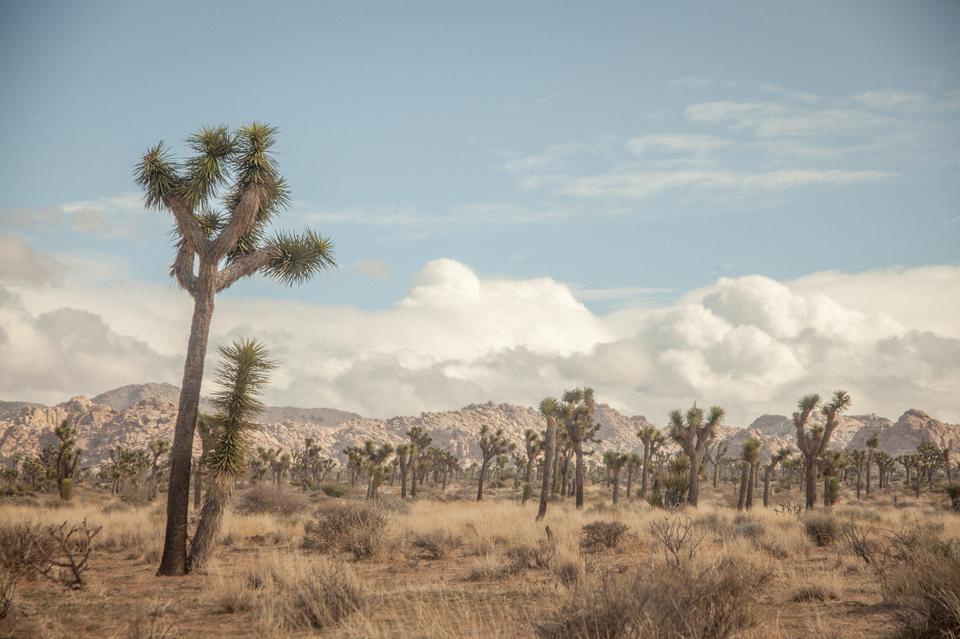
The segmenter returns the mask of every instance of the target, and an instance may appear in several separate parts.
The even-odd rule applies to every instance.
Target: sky
[[[764,412],[788,414],[799,395],[845,387],[854,395],[854,411],[896,416],[911,406],[960,422],[960,62],[960,6],[956,2],[620,3],[15,2],[0,0],[0,397],[54,403],[128,383],[180,380],[191,306],[166,275],[172,258],[169,214],[144,209],[131,172],[140,154],[161,139],[184,155],[183,139],[203,125],[266,121],[278,127],[277,160],[292,189],[293,203],[277,223],[283,229],[313,228],[334,238],[339,269],[290,290],[260,277],[239,283],[219,297],[211,338],[213,346],[242,334],[262,338],[283,362],[267,397],[271,403],[336,407],[372,416],[411,414],[489,400],[529,404],[574,385],[593,384],[601,401],[659,423],[673,407],[722,402],[739,425]]]

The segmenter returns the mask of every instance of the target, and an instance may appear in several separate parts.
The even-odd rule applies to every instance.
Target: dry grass
[[[481,503],[426,494],[419,501],[400,506],[389,494],[384,509],[372,509],[351,495],[339,500],[316,494],[317,514],[227,513],[223,524],[225,543],[204,573],[181,579],[158,579],[153,575],[159,555],[163,517],[160,504],[120,505],[109,497],[80,490],[72,503],[64,507],[45,499],[0,504],[0,525],[88,520],[90,526],[104,526],[84,590],[66,592],[36,580],[22,582],[0,636],[148,637],[331,636],[355,639],[400,636],[447,637],[611,636],[621,622],[649,637],[698,636],[786,637],[811,635],[874,637],[878,628],[899,627],[906,636],[951,636],[943,630],[958,622],[956,541],[960,534],[960,518],[938,503],[877,495],[862,504],[839,504],[829,516],[837,535],[829,545],[818,546],[806,530],[812,518],[760,508],[739,516],[729,506],[731,486],[720,492],[705,489],[700,509],[671,514],[636,501],[578,511],[566,503],[552,503],[544,522],[533,521],[536,505],[495,498]],[[671,568],[665,565],[663,544],[650,531],[662,519],[689,521],[691,537],[703,537],[694,553]],[[695,623],[672,616],[666,597],[698,612]],[[621,531],[595,544],[580,546],[586,531]],[[598,487],[588,493],[588,506],[606,502]],[[305,537],[320,540],[310,551],[299,549]],[[370,515],[350,533],[348,523]],[[370,527],[379,530],[372,539],[363,539]]]

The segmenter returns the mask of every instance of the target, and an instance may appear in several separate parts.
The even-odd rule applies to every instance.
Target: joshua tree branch
[[[188,206],[181,198],[174,196],[169,196],[164,199],[164,203],[173,214],[178,231],[185,245],[197,253],[204,253],[209,243],[198,221]]]
[[[175,279],[180,287],[193,295],[196,277],[192,274],[196,252],[188,246],[185,241],[179,245],[174,263],[171,267],[171,274]]]
[[[269,264],[275,253],[275,248],[272,244],[236,259],[218,273],[216,283],[216,291],[219,292],[229,287],[239,279],[251,275]]]
[[[232,211],[228,224],[212,242],[214,256],[218,260],[235,248],[240,238],[251,231],[255,226],[263,195],[262,187],[255,183],[250,183],[244,189],[236,208]]]

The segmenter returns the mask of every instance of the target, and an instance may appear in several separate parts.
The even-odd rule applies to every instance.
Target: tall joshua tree
[[[872,489],[872,483],[871,479],[872,475],[872,468],[874,461],[875,452],[879,445],[878,435],[875,432],[866,442],[867,447],[866,470],[866,494],[869,495]]]
[[[191,456],[206,349],[216,295],[240,279],[260,272],[287,285],[303,283],[321,270],[335,267],[332,241],[309,230],[299,235],[281,233],[267,237],[267,228],[274,217],[289,203],[288,189],[270,152],[275,142],[275,128],[255,122],[231,132],[224,126],[204,128],[186,140],[194,154],[183,163],[175,162],[162,142],[146,151],[136,168],[136,177],[149,207],[169,210],[175,222],[176,256],[170,271],[174,279],[193,299],[194,306],[172,449],[164,549],[158,575],[182,575],[186,568],[186,545]]]
[[[514,444],[508,442],[501,427],[494,432],[491,432],[488,426],[484,425],[481,429],[480,434],[480,446],[482,457],[482,462],[479,473],[477,499],[477,501],[481,501],[483,496],[483,491],[485,476],[490,463],[494,459],[514,449]]]
[[[412,498],[416,498],[419,472],[419,467],[425,457],[432,442],[432,438],[421,426],[413,426],[406,434],[411,443],[409,452],[410,458],[409,466],[411,479],[410,488],[410,494]]]
[[[83,450],[76,448],[76,428],[66,418],[59,426],[55,428],[54,433],[58,440],[55,467],[58,492],[62,500],[68,500],[72,497],[73,479],[76,472],[76,467]]]
[[[524,478],[524,483],[522,497],[522,504],[525,504],[532,494],[531,479],[534,462],[542,449],[543,443],[538,433],[529,428],[524,434],[525,457]]]
[[[830,439],[842,414],[847,410],[851,402],[850,396],[844,391],[839,390],[834,393],[830,402],[820,408],[827,422],[821,427],[818,423],[808,430],[807,426],[810,416],[820,403],[820,395],[814,394],[801,398],[798,403],[798,411],[792,415],[797,437],[797,446],[803,455],[804,463],[804,489],[806,509],[812,509],[816,503],[816,474],[818,462],[828,448]]]
[[[549,494],[553,483],[556,470],[555,458],[556,454],[557,426],[560,410],[559,402],[555,398],[549,397],[541,401],[539,407],[541,414],[545,417],[547,424],[543,440],[544,460],[541,481],[541,492],[536,520],[542,520],[546,513]]]
[[[582,389],[576,389],[564,392],[561,414],[567,435],[572,444],[574,454],[576,458],[575,481],[575,500],[576,508],[582,508],[584,503],[584,482],[585,468],[583,443],[592,441],[597,442],[596,434],[599,430],[600,425],[593,422],[593,415],[596,407],[593,389],[586,387]]]
[[[410,462],[411,452],[411,444],[400,444],[396,450],[396,457],[399,466],[401,482],[401,499],[406,499],[407,495],[407,480]]]
[[[263,408],[260,398],[269,381],[269,373],[277,364],[268,358],[267,350],[261,343],[248,339],[240,339],[227,346],[220,346],[221,363],[217,371],[217,379],[220,389],[213,395],[213,403],[218,412],[209,419],[215,444],[204,460],[210,475],[199,522],[192,542],[186,568],[190,570],[200,566],[210,555],[221,525],[224,511],[235,482],[247,469],[250,448],[249,433],[254,427],[253,419]]]
[[[675,410],[670,414],[671,436],[679,444],[690,461],[690,475],[687,501],[691,505],[697,507],[699,492],[699,471],[705,449],[716,435],[716,431],[725,416],[725,410],[719,406],[712,406],[705,418],[703,410],[695,405],[684,414],[679,410]]]
[[[662,446],[665,440],[663,434],[651,424],[636,432],[644,446],[642,461],[640,498],[646,500],[648,489],[649,467],[653,456]]]

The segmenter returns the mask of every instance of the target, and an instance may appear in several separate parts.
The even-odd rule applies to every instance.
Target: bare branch
[[[249,233],[257,223],[257,216],[260,209],[263,194],[262,185],[251,182],[245,187],[237,205],[231,213],[228,224],[213,241],[212,245],[213,255],[218,261],[234,249],[241,237]]]

